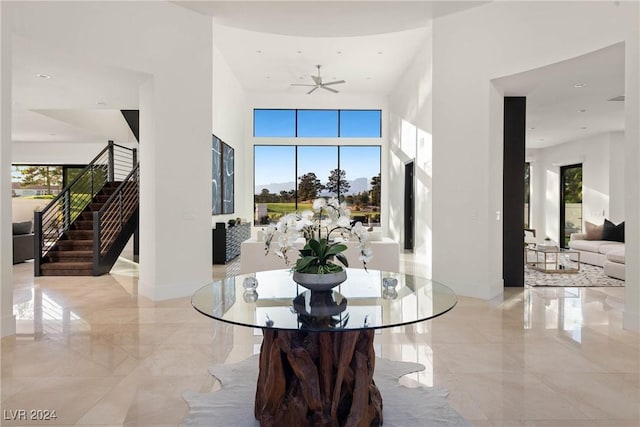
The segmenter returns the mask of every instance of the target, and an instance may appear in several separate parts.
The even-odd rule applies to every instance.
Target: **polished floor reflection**
[[[206,371],[211,363],[240,361],[259,350],[260,337],[249,329],[218,323],[196,313],[188,297],[155,303],[137,295],[137,272],[135,264],[121,259],[110,275],[99,277],[33,277],[31,262],[14,266],[14,310],[17,317],[17,336],[2,339],[2,425],[176,425],[189,410],[181,395],[185,388],[203,392],[220,387]],[[501,301],[486,301],[461,297],[456,308],[440,318],[416,326],[384,330],[376,338],[376,351],[381,357],[423,363],[428,369],[405,380],[408,384],[415,382],[449,388],[451,405],[475,426],[640,426],[640,335],[621,329],[624,288],[507,288]],[[402,266],[406,273],[426,274],[427,270],[409,255],[402,255]],[[55,411],[56,419],[47,422],[30,419],[30,410]],[[233,265],[213,267],[213,276],[218,279],[235,270]],[[23,409],[28,420],[18,420]]]

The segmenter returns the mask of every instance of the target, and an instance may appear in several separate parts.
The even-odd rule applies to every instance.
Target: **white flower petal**
[[[313,201],[313,209],[314,211],[318,211],[328,205],[326,199],[322,198],[318,198]]]

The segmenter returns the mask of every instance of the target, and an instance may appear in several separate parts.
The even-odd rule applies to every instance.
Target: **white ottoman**
[[[624,246],[623,248],[614,250],[607,253],[605,262],[603,266],[605,274],[611,277],[613,277],[621,280],[625,280],[625,251]]]

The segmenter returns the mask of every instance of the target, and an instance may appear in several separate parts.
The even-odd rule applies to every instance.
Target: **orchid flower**
[[[330,243],[332,233],[337,234],[345,240],[354,239],[358,241],[359,260],[363,262],[366,271],[366,265],[372,258],[373,252],[369,244],[369,235],[368,231],[361,222],[351,223],[351,212],[345,202],[341,202],[336,198],[318,198],[313,201],[313,210],[306,210],[301,213],[291,213],[283,216],[276,225],[269,225],[265,233],[265,255],[269,253],[274,237],[278,243],[278,248],[274,253],[285,260],[286,265],[290,265],[288,254],[290,250],[297,250],[294,244],[299,237],[304,236],[307,241],[325,239]],[[314,220],[314,212],[320,213],[320,220]],[[326,231],[320,234],[320,229],[326,227]]]

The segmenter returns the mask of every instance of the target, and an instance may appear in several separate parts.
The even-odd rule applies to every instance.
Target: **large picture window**
[[[369,225],[380,225],[381,161],[381,146],[307,146],[255,145],[254,150],[254,220],[256,225],[264,225],[275,222],[287,213],[311,208],[312,200],[319,197],[337,197],[348,205],[352,211],[352,218]]]
[[[328,137],[335,138],[339,136],[338,121],[338,110],[297,110],[297,137]]]
[[[300,137],[311,138],[315,137],[332,138],[380,138],[382,133],[381,118],[381,110],[353,110],[297,109],[254,109],[254,137]]]
[[[12,197],[53,199],[59,193],[63,185],[63,166],[55,165],[12,165]]]
[[[254,136],[259,137],[296,137],[296,110],[270,109],[254,109]]]

